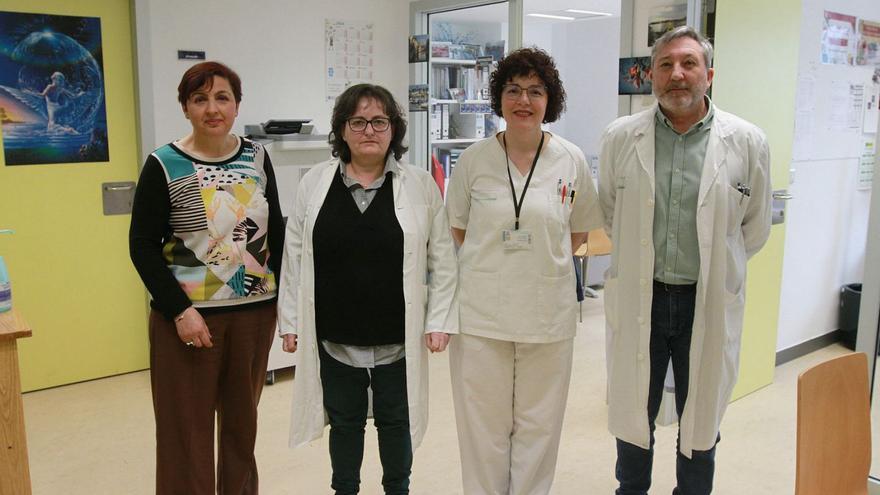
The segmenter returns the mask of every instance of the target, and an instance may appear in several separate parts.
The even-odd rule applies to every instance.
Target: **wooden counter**
[[[32,336],[31,329],[15,309],[0,314],[0,495],[31,495],[31,489],[25,431],[17,348],[17,339]]]

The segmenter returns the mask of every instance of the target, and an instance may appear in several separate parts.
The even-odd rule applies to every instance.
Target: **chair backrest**
[[[796,495],[866,495],[871,458],[871,433],[867,357],[864,353],[853,353],[826,361],[801,373],[798,380],[797,427]]]
[[[575,254],[575,256],[582,257],[607,255],[611,253],[612,247],[611,241],[603,228],[600,228],[589,231],[587,242],[582,245]]]

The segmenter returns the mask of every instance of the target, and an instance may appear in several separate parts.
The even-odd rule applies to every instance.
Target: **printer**
[[[311,119],[273,119],[260,124],[253,125],[247,124],[244,129],[245,135],[251,139],[262,140],[291,140],[311,140],[320,139],[320,136],[311,135],[315,127],[311,123]]]

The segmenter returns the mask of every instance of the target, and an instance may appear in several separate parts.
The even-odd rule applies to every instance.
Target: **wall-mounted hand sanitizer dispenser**
[[[0,256],[0,313],[10,310],[12,307],[12,301],[11,288],[8,273],[2,256]]]
[[[8,311],[12,308],[12,304],[11,287],[7,268],[3,259],[0,255],[0,313]],[[0,229],[0,234],[12,234],[14,231],[7,229]]]

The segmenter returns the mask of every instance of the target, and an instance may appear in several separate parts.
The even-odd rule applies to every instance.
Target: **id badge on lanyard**
[[[545,137],[542,130],[540,141],[532,164],[518,202],[517,199],[510,169],[510,163],[506,143],[506,132],[502,136],[506,160],[509,181],[515,213],[515,220],[514,229],[505,229],[501,231],[502,244],[506,252],[507,251],[532,250],[533,240],[531,231],[519,229],[520,215],[526,192],[527,191],[542,149]]]
[[[505,251],[532,250],[532,236],[530,231],[521,229],[519,230],[504,229],[502,232],[502,243]]]

